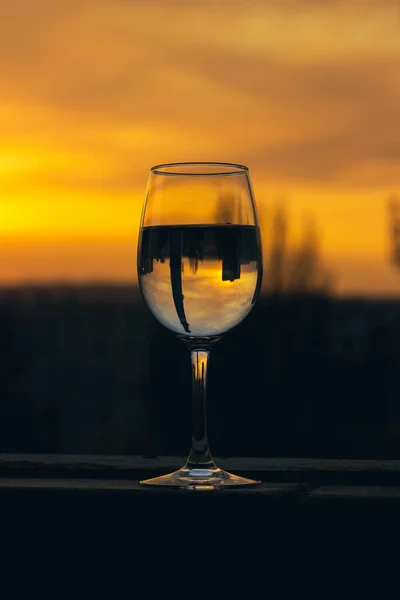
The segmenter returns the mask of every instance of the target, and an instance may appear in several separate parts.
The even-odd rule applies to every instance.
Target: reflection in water
[[[170,273],[172,292],[175,308],[181,324],[186,332],[190,333],[189,325],[186,319],[184,307],[184,298],[182,290],[182,244],[181,231],[178,229],[173,229],[170,233]]]
[[[216,335],[229,329],[239,323],[252,307],[259,292],[262,277],[260,240],[258,228],[251,226],[179,226],[165,227],[143,228],[140,249],[139,268],[141,289],[149,306],[155,315],[163,324],[179,333],[201,336]]]
[[[240,246],[240,241],[237,230],[233,229],[228,229],[225,233],[224,240],[222,247],[222,280],[232,282],[240,278],[241,269]]]
[[[198,269],[199,264],[199,260],[198,257],[189,257],[189,265],[190,271],[192,274],[196,274]]]

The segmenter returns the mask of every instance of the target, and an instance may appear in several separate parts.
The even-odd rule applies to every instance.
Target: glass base
[[[153,478],[140,481],[141,485],[154,486],[161,488],[175,488],[186,490],[214,490],[260,484],[260,481],[246,478],[232,474],[217,467],[205,468],[189,468],[185,466],[171,473]]]

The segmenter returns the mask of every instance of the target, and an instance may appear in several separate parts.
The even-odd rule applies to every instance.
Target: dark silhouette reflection
[[[174,254],[178,251],[179,244],[182,258],[188,258],[193,274],[197,272],[200,263],[206,260],[220,260],[231,264],[231,269],[239,275],[233,279],[240,278],[240,265],[247,264],[258,259],[258,246],[259,240],[253,227],[236,225],[232,226],[165,226],[145,228],[142,233],[141,252],[139,263],[140,274],[153,273],[154,262],[163,262],[170,258],[172,245],[174,243]]]
[[[253,226],[229,225],[189,225],[185,226],[162,226],[145,228],[142,233],[139,261],[140,285],[145,297],[150,303],[157,315],[175,331],[199,336],[217,334],[232,327],[246,315],[258,295],[262,278],[260,236],[259,229]],[[173,303],[171,306],[171,290]]]
[[[204,240],[205,232],[203,228],[193,228],[190,236],[182,235],[182,254],[189,259],[190,272],[193,274],[197,273],[199,266],[199,262],[204,261],[204,251],[205,247]]]
[[[172,292],[175,308],[180,321],[186,333],[191,333],[190,328],[185,316],[184,303],[183,304],[184,298],[182,290],[182,231],[178,228],[170,230],[170,271]]]
[[[224,232],[221,230],[221,236],[225,237],[221,244],[222,264],[222,281],[233,281],[236,279],[240,279],[240,250],[238,234],[238,230],[228,230]]]
[[[168,230],[165,228],[157,228],[156,232],[153,228],[147,228],[141,234],[141,242],[142,250],[139,257],[139,273],[145,275],[153,272],[154,265],[154,261],[165,263],[166,259],[170,257],[170,238]]]

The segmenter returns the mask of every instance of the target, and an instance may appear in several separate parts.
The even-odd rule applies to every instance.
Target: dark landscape
[[[0,389],[0,452],[132,455],[186,455],[190,447],[191,425],[191,388],[189,355],[182,341],[155,321],[146,307],[136,286],[88,285],[9,286],[0,290],[0,344],[1,366]],[[208,398],[208,428],[211,450],[217,456],[356,458],[400,458],[400,388],[398,378],[400,370],[400,301],[387,299],[338,299],[327,292],[264,293],[249,316],[235,329],[226,334],[214,348],[210,364]]]

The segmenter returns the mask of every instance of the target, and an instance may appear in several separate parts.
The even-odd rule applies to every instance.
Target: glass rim
[[[187,162],[179,162],[159,164],[150,168],[151,173],[158,175],[175,176],[211,177],[216,176],[227,176],[248,174],[249,170],[247,166],[239,164],[227,162],[197,161],[191,161]],[[207,172],[208,171],[197,171],[197,172],[189,170],[196,167],[201,168],[210,167],[215,170]]]

